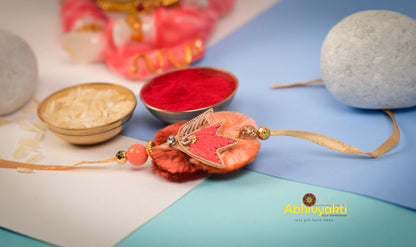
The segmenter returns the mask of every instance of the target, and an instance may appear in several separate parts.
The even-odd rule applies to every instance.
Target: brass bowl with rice
[[[103,142],[117,135],[128,122],[136,106],[137,102],[136,97],[132,91],[122,86],[109,83],[86,83],[69,87],[52,94],[42,101],[38,107],[38,116],[43,123],[57,136],[73,144],[86,145]]]

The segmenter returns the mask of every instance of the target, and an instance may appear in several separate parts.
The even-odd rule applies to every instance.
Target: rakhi
[[[337,140],[323,135],[311,132],[294,130],[271,130],[265,126],[257,128],[255,121],[251,118],[241,113],[235,112],[215,112],[210,108],[209,110],[191,120],[169,125],[156,133],[153,141],[149,141],[146,146],[139,144],[134,144],[125,151],[120,151],[113,157],[99,161],[83,161],[70,166],[48,165],[38,165],[5,160],[0,160],[0,167],[7,168],[41,170],[67,170],[83,164],[117,162],[121,164],[128,162],[135,166],[139,166],[147,162],[148,157],[152,158],[152,168],[155,173],[172,181],[181,182],[207,175],[211,173],[224,173],[239,169],[254,160],[260,148],[260,140],[266,140],[271,136],[285,135],[304,139],[322,146],[339,152],[357,154],[363,154],[374,158],[384,154],[396,145],[400,138],[400,132],[393,113],[389,110],[383,110],[392,120],[394,127],[392,135],[374,151],[366,152]]]

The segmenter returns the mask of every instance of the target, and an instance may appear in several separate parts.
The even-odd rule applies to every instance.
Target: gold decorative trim
[[[89,25],[85,25],[81,27],[74,30],[76,32],[88,32],[93,31],[91,32],[98,31],[102,31],[103,29],[103,27],[99,25],[95,24],[91,24]]]
[[[188,65],[192,62],[195,57],[202,55],[205,51],[203,46],[203,42],[201,38],[198,38],[184,45],[183,50],[184,48],[185,58],[181,61],[175,57],[166,49],[159,49],[150,55],[143,53],[138,53],[133,56],[132,63],[130,70],[132,74],[138,73],[139,69],[137,64],[139,59],[143,59],[145,63],[147,68],[151,74],[160,73],[165,66],[165,61],[171,65],[176,68],[183,67]],[[157,58],[157,62],[158,63],[154,64],[150,56],[155,54]]]
[[[137,13],[147,13],[152,11],[153,9],[163,7],[173,7],[179,5],[180,0],[133,0],[125,1],[103,0],[96,0],[96,4],[100,9],[108,11],[122,12]]]

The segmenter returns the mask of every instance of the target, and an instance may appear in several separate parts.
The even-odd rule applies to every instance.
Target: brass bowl
[[[201,114],[212,107],[216,111],[220,111],[226,108],[232,101],[237,91],[238,87],[238,79],[231,73],[227,71],[221,69],[209,67],[186,67],[188,68],[179,69],[167,72],[153,78],[147,81],[142,88],[140,95],[140,99],[145,106],[149,111],[149,112],[164,123],[171,124],[191,119]],[[168,75],[172,76],[172,74],[179,73],[185,70],[201,70],[218,75],[221,75],[226,77],[233,81],[235,85],[234,89],[227,98],[216,104],[196,109],[184,111],[174,111],[162,109],[149,105],[143,98],[143,89],[144,89],[154,82],[155,79]]]
[[[47,97],[39,104],[37,113],[40,120],[57,136],[73,144],[84,145],[97,144],[105,141],[117,135],[125,126],[131,117],[137,103],[136,97],[132,91],[122,86],[109,83],[86,83],[69,87],[56,92]],[[87,128],[67,128],[50,123],[44,115],[46,108],[52,101],[69,94],[73,90],[77,90],[80,88],[90,88],[100,90],[110,89],[115,90],[120,94],[124,96],[133,103],[131,109],[126,110],[126,113],[120,118],[111,122]]]

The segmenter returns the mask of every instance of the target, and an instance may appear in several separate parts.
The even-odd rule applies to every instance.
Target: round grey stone
[[[17,110],[30,100],[35,89],[36,89],[38,72],[36,59],[32,50],[26,42],[21,38],[10,32],[4,30],[0,30],[0,115],[3,115],[11,113]]]
[[[322,77],[327,88],[336,99],[350,106],[369,109],[389,109],[416,106],[416,20],[400,13],[384,10],[369,10],[355,13],[343,19],[330,30],[325,39],[322,46],[320,63]]]

